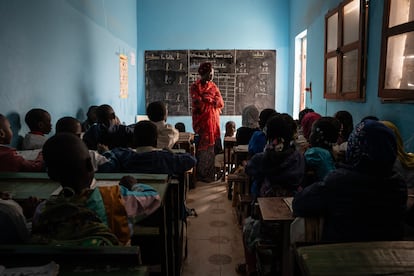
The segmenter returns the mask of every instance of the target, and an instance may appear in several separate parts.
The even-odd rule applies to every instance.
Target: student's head
[[[350,112],[344,110],[340,110],[335,113],[334,116],[340,123],[340,133],[339,137],[340,141],[338,142],[343,142],[347,141],[348,138],[353,129],[353,118]]]
[[[306,113],[301,121],[301,125],[303,133],[303,135],[308,141],[310,135],[313,123],[320,118],[321,118],[321,115],[315,112],[309,112],[307,113]]]
[[[236,125],[234,121],[227,121],[225,125],[225,135],[223,136],[228,137],[233,137],[236,131]]]
[[[123,186],[129,190],[131,190],[134,185],[138,183],[137,180],[137,179],[130,175],[127,175],[122,177],[119,183],[119,185]]]
[[[98,106],[96,105],[91,105],[88,109],[87,113],[86,116],[87,114],[87,119],[90,123],[94,123],[97,122],[97,110]]]
[[[185,124],[181,122],[177,122],[175,125],[175,128],[180,132],[186,132]]]
[[[263,129],[265,127],[266,123],[269,118],[277,113],[275,109],[270,108],[266,108],[261,111],[259,115],[259,125],[260,129]]]
[[[154,123],[148,120],[143,120],[135,124],[134,131],[134,144],[136,147],[147,146],[157,147],[157,138],[158,134],[157,127]]]
[[[151,102],[147,107],[147,108],[146,112],[149,119],[150,120],[154,122],[165,121],[167,117],[167,109],[165,104],[161,101],[154,101],[156,102]]]
[[[292,117],[285,113],[283,114],[276,114],[269,118],[263,131],[265,132],[268,143],[275,146],[279,145],[280,149],[277,151],[282,151],[287,149],[291,146],[291,142],[294,138],[294,127],[295,123]]]
[[[58,133],[47,140],[43,147],[43,156],[49,177],[53,180],[60,182],[63,187],[67,187],[73,189],[75,193],[79,193],[83,190],[90,187],[94,176],[94,167],[93,167],[88,149],[83,141],[78,137],[70,133]]]
[[[49,134],[52,128],[51,120],[51,116],[50,115],[46,110],[38,108],[33,108],[26,113],[25,117],[25,121],[31,132],[32,131],[40,132],[43,134]]]
[[[367,120],[372,120],[379,121],[379,118],[377,116],[373,115],[368,115],[364,117],[361,119],[361,122]]]
[[[81,137],[82,130],[80,122],[75,118],[68,116],[67,117],[63,117],[58,120],[55,127],[56,131],[56,133],[61,133],[63,132],[72,133],[79,137]]]
[[[13,137],[13,134],[9,120],[4,115],[0,114],[0,144],[10,144]]]
[[[359,171],[381,175],[385,175],[390,174],[397,156],[397,145],[395,136],[392,130],[380,122],[373,120],[366,120],[356,125],[348,140],[346,155],[346,161],[355,169]]]
[[[258,128],[259,126],[259,111],[255,105],[251,105],[244,107],[244,109],[242,111],[242,125],[243,127],[254,128]]]
[[[198,72],[200,76],[202,81],[206,82],[207,81],[211,81],[213,78],[214,74],[214,70],[211,63],[207,62],[203,63],[201,63],[198,69]]]
[[[299,112],[298,121],[298,122],[300,126],[303,118],[307,113],[313,112],[315,111],[311,108],[305,108]]]
[[[108,127],[113,125],[116,124],[116,117],[115,112],[111,106],[107,104],[103,104],[103,105],[98,106],[96,110],[97,122],[98,122]]]
[[[324,148],[331,151],[333,145],[336,144],[339,135],[340,125],[339,121],[332,117],[321,117],[320,119],[316,120],[313,124],[310,136],[309,141],[312,147],[319,147]]]

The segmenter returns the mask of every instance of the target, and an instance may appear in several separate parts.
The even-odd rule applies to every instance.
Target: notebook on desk
[[[292,205],[293,197],[285,197],[287,198],[283,198],[283,200],[289,208],[291,212],[293,212]]]

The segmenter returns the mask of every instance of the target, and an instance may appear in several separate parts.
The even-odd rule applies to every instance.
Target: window
[[[384,0],[384,6],[383,29],[382,41],[379,92],[379,97],[385,100],[414,100],[414,0]]]
[[[348,0],[340,3],[338,7],[328,12],[325,18],[325,69],[324,98],[329,99],[352,100],[363,100],[365,96],[365,78],[366,56],[366,44],[367,4],[367,0]]]
[[[305,30],[299,34],[295,38],[295,57],[294,80],[294,88],[293,111],[293,116],[297,120],[299,112],[305,108],[306,104],[306,64],[307,42],[307,30]]]

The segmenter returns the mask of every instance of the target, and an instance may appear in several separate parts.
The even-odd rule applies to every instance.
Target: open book
[[[282,199],[284,200],[284,201],[289,208],[291,212],[293,212],[292,205],[293,197],[287,197]]]

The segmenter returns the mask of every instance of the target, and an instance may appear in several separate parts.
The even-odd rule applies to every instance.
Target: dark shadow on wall
[[[12,140],[10,145],[18,150],[21,150],[22,146],[23,138],[23,136],[19,135],[19,131],[21,130],[21,125],[20,116],[19,114],[15,112],[11,112],[6,116],[10,123],[13,135]]]

